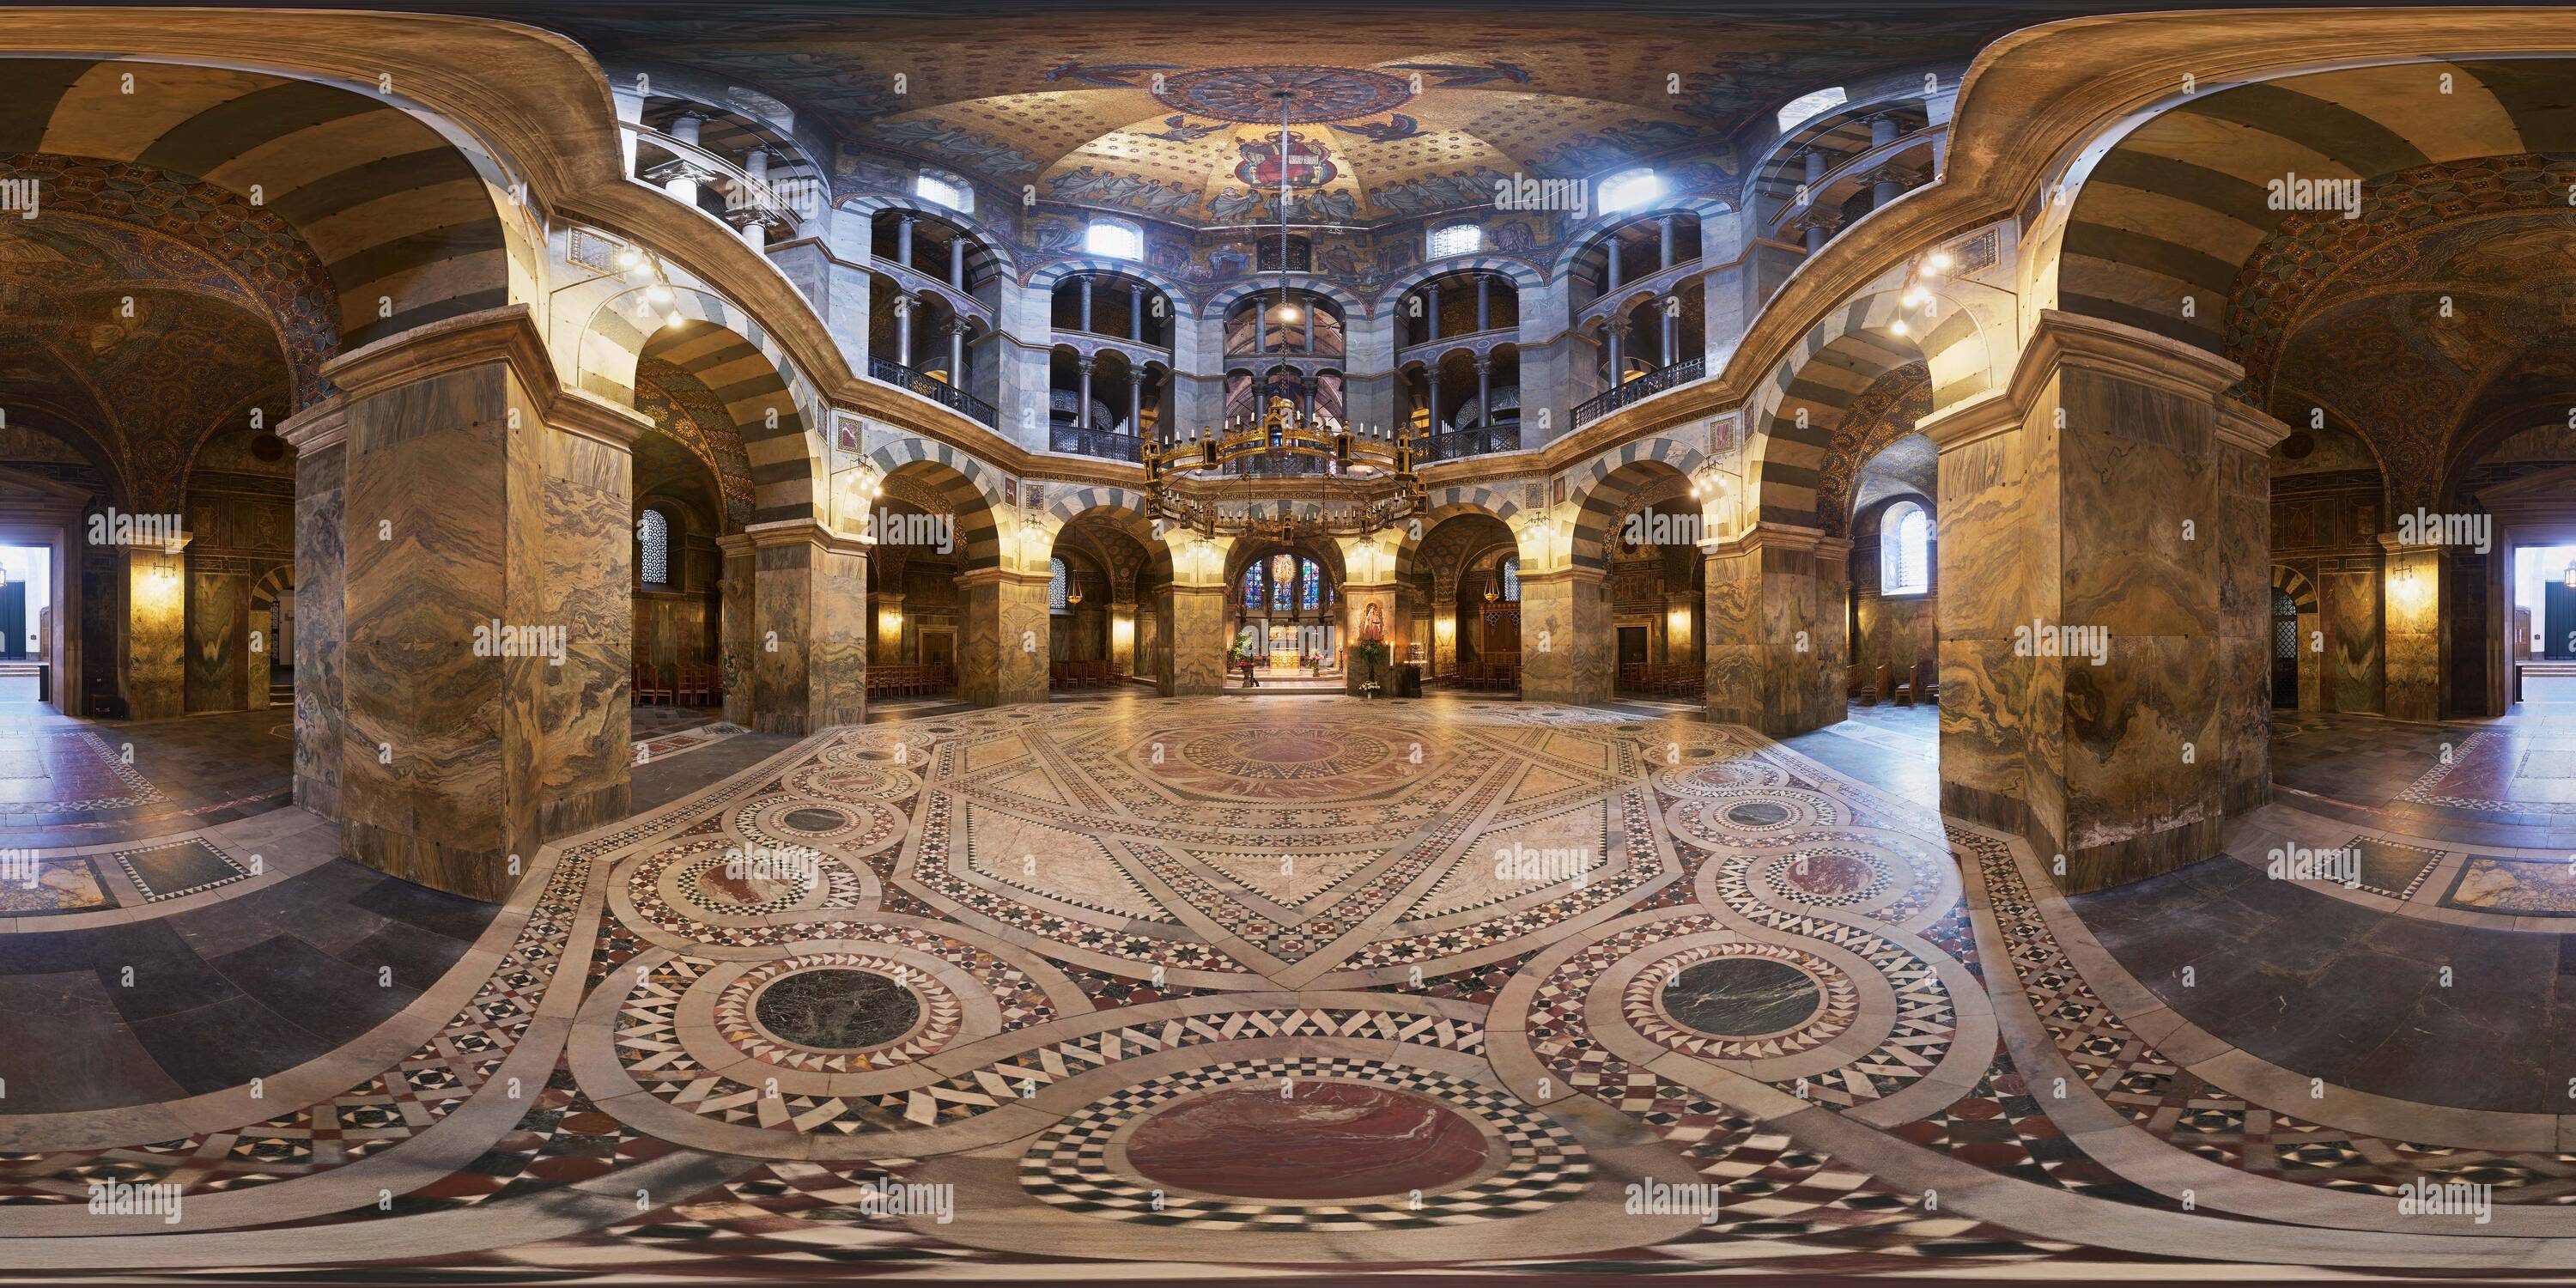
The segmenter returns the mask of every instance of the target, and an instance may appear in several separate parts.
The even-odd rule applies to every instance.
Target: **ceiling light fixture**
[[[1279,147],[1280,186],[1278,199],[1281,239],[1279,266],[1280,280],[1279,301],[1273,311],[1273,319],[1284,324],[1297,323],[1301,318],[1300,311],[1289,295],[1289,189],[1291,172],[1289,166],[1289,130],[1290,114],[1296,91],[1282,88],[1273,91],[1281,106]]]

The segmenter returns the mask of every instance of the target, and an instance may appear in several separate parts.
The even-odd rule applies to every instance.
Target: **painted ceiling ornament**
[[[1186,114],[1177,114],[1164,120],[1165,130],[1144,133],[1142,137],[1174,142],[1196,142],[1225,128],[1222,124],[1215,123],[1201,124],[1190,123]]]
[[[1345,121],[1387,113],[1411,100],[1415,93],[1406,79],[1374,71],[1303,65],[1283,65],[1203,69],[1166,77],[1153,93],[1160,102],[1189,114],[1240,123],[1267,124],[1282,120],[1280,93],[1287,93],[1288,124]]]
[[[1497,60],[1486,65],[1465,65],[1414,63],[1392,65],[1391,70],[1421,73],[1425,75],[1438,77],[1436,84],[1443,88],[1473,87],[1500,82],[1525,85],[1532,82],[1528,71],[1510,63]]]
[[[1379,144],[1417,137],[1421,134],[1419,121],[1411,116],[1395,113],[1386,122],[1364,123],[1349,125],[1335,123],[1330,126],[1334,131],[1358,136]]]
[[[1274,131],[1267,136],[1238,138],[1238,150],[1242,158],[1235,170],[1236,178],[1265,190],[1285,184],[1289,188],[1318,188],[1332,181],[1339,173],[1325,147],[1302,134],[1288,130],[1283,148],[1280,131]]]
[[[1163,64],[1125,64],[1085,66],[1074,60],[1068,60],[1045,73],[1044,79],[1050,82],[1069,80],[1102,87],[1136,88],[1134,77],[1148,72],[1178,70],[1179,65]]]

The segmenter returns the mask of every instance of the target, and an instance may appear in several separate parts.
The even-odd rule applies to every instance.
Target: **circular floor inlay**
[[[1179,1102],[1139,1124],[1125,1145],[1128,1164],[1144,1178],[1159,1185],[1255,1199],[1329,1201],[1430,1190],[1470,1177],[1487,1162],[1487,1140],[1476,1126],[1456,1111],[1431,1098],[1392,1088],[1336,1082],[1293,1083],[1294,1095],[1282,1098],[1275,1081],[1236,1085]]]
[[[1749,1036],[1780,1032],[1800,1025],[1816,1014],[1821,1005],[1821,992],[1815,980],[1805,972],[1784,962],[1748,957],[1723,957],[1696,963],[1678,972],[1666,985],[1661,1002],[1673,1018],[1701,1032],[1717,1036]]]
[[[812,808],[801,808],[784,814],[783,820],[788,826],[810,832],[824,832],[840,827],[847,823],[847,816],[836,811]]]
[[[1867,860],[1851,855],[1832,852],[1817,852],[1799,855],[1783,864],[1775,875],[1777,880],[1806,894],[1829,899],[1865,895],[1884,882],[1878,868]]]
[[[1790,811],[1784,806],[1770,802],[1746,802],[1727,809],[1725,817],[1734,822],[1751,827],[1768,827],[1779,823],[1790,817]]]
[[[819,1049],[848,1050],[883,1045],[913,1029],[920,1016],[920,1001],[911,991],[887,976],[862,969],[823,969],[787,976],[763,991],[753,1006],[757,1022],[782,1041]]]

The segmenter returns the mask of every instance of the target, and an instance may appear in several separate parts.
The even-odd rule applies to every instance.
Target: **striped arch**
[[[2295,568],[2287,564],[2275,563],[2272,567],[2272,584],[2275,589],[2291,596],[2299,614],[2312,614],[2318,612],[2318,599],[2316,591],[2308,579]]]
[[[1204,319],[1223,319],[1234,304],[1248,296],[1266,291],[1276,291],[1284,285],[1291,290],[1303,290],[1326,296],[1342,309],[1346,321],[1377,315],[1368,302],[1340,283],[1310,274],[1290,274],[1284,280],[1274,273],[1241,282],[1219,291],[1197,310],[1197,316]]]
[[[292,589],[294,584],[292,564],[281,563],[275,566],[250,588],[246,602],[254,608],[274,602],[281,592]]]
[[[1069,277],[1090,273],[1117,274],[1142,281],[1162,292],[1177,317],[1195,318],[1201,315],[1193,307],[1184,285],[1142,262],[1096,255],[1081,255],[1047,262],[1030,270],[1025,286],[1031,290],[1051,295],[1056,286]]]
[[[971,216],[942,205],[908,196],[880,194],[845,197],[835,205],[838,210],[856,213],[855,225],[863,231],[874,214],[884,210],[903,210],[964,229],[982,251],[994,258],[999,271],[1016,281],[1022,272],[1005,238]]]
[[[1935,412],[1985,391],[1995,384],[1989,347],[1972,314],[1938,288],[1933,288],[1932,327],[1919,334],[1899,334],[1897,323],[1919,328],[1923,309],[1906,309],[1896,289],[1878,290],[1835,310],[1815,326],[1768,375],[1749,406],[1752,432],[1746,468],[1760,520],[1821,528],[1818,496],[1838,422],[1851,404],[1874,380],[1908,363],[1923,362],[1930,372]]]
[[[869,463],[890,481],[901,471],[904,477],[919,477],[948,507],[956,522],[955,540],[969,570],[998,567],[1001,563],[999,525],[1004,506],[1000,472],[946,443],[919,437],[902,437],[868,456]]]
[[[1488,271],[1508,277],[1518,291],[1542,290],[1550,279],[1542,269],[1521,259],[1495,254],[1482,253],[1474,255],[1450,257],[1426,262],[1392,279],[1377,292],[1378,313],[1400,306],[1407,293],[1429,280],[1463,272]]]
[[[1712,197],[1677,197],[1666,199],[1646,208],[1599,215],[1569,233],[1548,273],[1549,281],[1565,280],[1579,256],[1593,247],[1606,231],[1667,213],[1693,214],[1702,221],[1703,248],[1707,246],[1708,224],[1736,213],[1736,208],[1723,199]]]
[[[818,427],[828,423],[820,397],[779,342],[746,313],[694,287],[674,286],[669,304],[652,305],[641,286],[602,302],[581,337],[576,386],[622,406],[636,406],[635,373],[647,351],[700,379],[724,405],[750,461],[754,493],[753,523],[816,517],[823,490],[824,449]],[[675,326],[666,321],[673,313],[682,320]]]
[[[2576,151],[2576,115],[2565,110],[2565,88],[2576,67],[2564,58],[2518,58],[2404,61],[2295,74],[2213,91],[2206,88],[2135,124],[2065,182],[2078,193],[2052,246],[2042,243],[2036,281],[2054,280],[2056,297],[2039,305],[2130,324],[2258,367],[2245,352],[2258,341],[2287,333],[2283,319],[2240,319],[2229,301],[2264,242],[2299,213],[2273,208],[2271,186],[2287,177],[2374,180],[2427,165],[2489,157]]]
[[[1050,527],[1059,530],[1081,518],[1102,516],[1145,549],[1150,565],[1162,580],[1169,580],[1171,569],[1171,547],[1156,532],[1156,524],[1146,515],[1144,494],[1114,486],[1086,486],[1054,492],[1043,514]]]
[[[1395,567],[1400,571],[1405,569],[1421,543],[1442,521],[1460,514],[1473,513],[1486,515],[1510,524],[1523,507],[1503,494],[1483,485],[1463,485],[1431,490],[1427,498],[1429,508],[1417,526],[1408,522],[1401,530],[1404,534],[1397,547]]]
[[[1606,548],[1612,521],[1643,480],[1672,471],[1687,479],[1705,459],[1703,451],[1679,441],[1661,437],[1631,442],[1592,458],[1569,475],[1568,496],[1578,507],[1572,530],[1572,559],[1576,567],[1600,568],[1606,565]]]
[[[507,208],[508,176],[468,133],[391,99],[261,71],[144,61],[33,54],[0,59],[0,83],[7,84],[7,111],[0,114],[0,154],[48,153],[144,167],[222,189],[285,221],[321,260],[333,294],[338,351],[346,351],[439,319],[536,298],[542,290],[543,238],[533,210]]]

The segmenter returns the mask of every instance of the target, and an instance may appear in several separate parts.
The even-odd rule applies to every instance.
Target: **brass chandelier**
[[[1364,427],[1356,433],[1332,415],[1305,412],[1292,399],[1274,395],[1260,412],[1231,416],[1220,429],[1202,426],[1195,437],[1145,449],[1147,517],[1212,537],[1223,535],[1292,539],[1302,536],[1365,536],[1425,513],[1428,497],[1415,471],[1414,431],[1407,425],[1383,433]],[[1273,91],[1281,103],[1279,219],[1281,239],[1279,301],[1269,316],[1284,323],[1298,320],[1298,308],[1289,294],[1289,114],[1296,90]],[[1254,495],[1259,475],[1306,477],[1300,497]]]
[[[1273,397],[1261,415],[1231,417],[1220,430],[1203,427],[1195,437],[1144,451],[1147,517],[1208,536],[1363,536],[1401,523],[1427,511],[1427,493],[1416,472],[1415,432],[1408,426],[1385,432],[1363,428],[1356,432],[1329,415],[1307,415],[1286,397]],[[1257,463],[1268,464],[1265,474],[1307,478],[1302,498],[1254,495],[1263,480],[1245,467]]]

